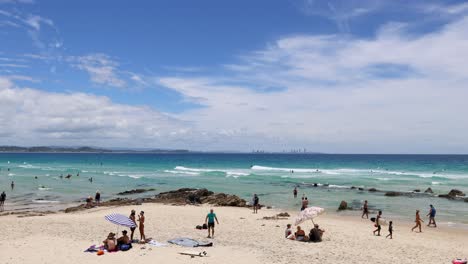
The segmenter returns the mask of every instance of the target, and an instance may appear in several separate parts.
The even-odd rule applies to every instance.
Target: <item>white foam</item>
[[[38,190],[43,191],[51,190],[51,188],[43,187],[39,187]]]
[[[441,183],[442,182],[438,182],[434,181],[430,183],[433,185],[440,185]]]
[[[37,199],[31,201],[34,203],[58,203],[61,201],[49,200],[35,200]]]
[[[164,172],[173,174],[177,174],[192,175],[200,175],[200,173],[199,172],[183,171],[167,170],[164,171]]]
[[[17,174],[11,173],[9,173],[8,176],[13,176]]]

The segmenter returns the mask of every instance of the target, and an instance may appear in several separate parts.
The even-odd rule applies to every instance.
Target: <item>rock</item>
[[[390,192],[386,192],[385,195],[386,196],[392,197],[404,195],[400,192],[392,191],[388,191]]]
[[[315,183],[314,182],[313,187],[318,187],[318,185],[319,184]]]
[[[277,214],[278,217],[290,217],[289,213],[285,212]]]
[[[438,196],[438,197],[443,198],[445,198],[453,200],[455,197],[451,196],[447,194],[441,194],[439,195]]]
[[[432,195],[433,191],[430,187],[428,188],[423,192],[426,193],[431,193]]]
[[[245,207],[247,203],[244,199],[242,199],[235,195],[226,194],[222,193],[214,193],[205,189],[199,189],[183,188],[178,190],[168,192],[164,192],[159,194],[155,196],[154,201],[155,202],[191,204],[210,204],[218,206],[226,206]]]
[[[448,195],[453,197],[462,196],[466,196],[464,195],[466,194],[461,191],[456,189],[452,189],[448,194]]]
[[[412,191],[418,193],[422,191],[420,189],[416,189]]]
[[[154,191],[156,190],[152,188],[150,189],[137,189],[129,190],[122,192],[117,193],[117,195],[127,195],[143,193],[153,191]]]
[[[266,209],[272,209],[272,206],[267,206]]]
[[[364,189],[365,188],[359,187],[358,190],[363,191]]]
[[[372,192],[377,192],[377,189],[375,188],[371,188],[367,191]]]
[[[468,198],[466,198],[465,197],[464,202],[467,202],[468,204]]]
[[[341,201],[341,202],[338,209],[339,211],[348,209],[348,206],[346,201]]]
[[[355,186],[351,186],[350,190],[351,189],[356,189],[356,187]]]

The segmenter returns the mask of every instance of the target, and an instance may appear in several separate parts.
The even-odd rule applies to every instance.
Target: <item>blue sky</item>
[[[8,125],[0,131],[0,144],[37,145],[90,145],[108,147],[160,147],[205,150],[242,150],[262,149],[275,151],[304,147],[313,151],[345,153],[468,153],[468,141],[462,132],[468,128],[461,116],[468,113],[468,109],[462,99],[467,95],[468,74],[464,69],[468,37],[468,1],[320,1],[316,0],[288,1],[127,1],[68,1],[0,0],[0,101],[4,108],[0,114],[0,121]]]

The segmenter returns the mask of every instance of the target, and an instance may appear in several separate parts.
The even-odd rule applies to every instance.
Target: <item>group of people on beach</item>
[[[146,237],[144,231],[145,224],[145,220],[144,211],[141,211],[137,219],[135,210],[131,210],[129,218],[135,225],[134,227],[130,227],[130,237],[127,235],[128,231],[123,229],[121,237],[117,238],[115,233],[110,232],[107,237],[103,242],[105,249],[109,251],[113,251],[120,250],[125,251],[132,248],[132,243],[137,241],[142,243],[146,243]],[[134,240],[134,232],[138,226],[139,228],[140,236],[140,240]]]
[[[302,226],[297,226],[297,230],[293,233],[292,229],[291,224],[287,224],[287,226],[285,232],[285,238],[290,240],[294,240],[304,242],[312,242],[316,243],[322,241],[322,237],[325,231],[326,230],[320,229],[318,224],[314,224],[314,228],[310,229],[309,235],[306,235],[305,231],[300,227]]]
[[[371,219],[376,223],[373,225],[377,228],[373,231],[373,235],[380,236],[381,228],[383,220],[382,216],[382,212],[383,211],[379,210],[377,215],[376,215],[375,219]],[[427,225],[428,227],[432,226],[437,227],[436,220],[435,222],[436,211],[435,207],[430,203],[430,209],[427,215],[425,215],[429,217],[429,222]],[[415,229],[419,229],[420,234],[422,231],[422,224],[424,221],[420,216],[420,211],[416,209],[415,220],[415,226],[411,229],[412,233]],[[366,199],[362,207],[362,214],[361,218],[364,218],[364,216],[368,219],[369,210],[368,207],[368,202]],[[387,238],[393,239],[393,221],[389,221],[388,232]]]

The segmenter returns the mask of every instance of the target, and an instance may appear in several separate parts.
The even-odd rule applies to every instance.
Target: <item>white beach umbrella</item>
[[[295,224],[296,226],[308,220],[314,221],[312,220],[324,212],[324,208],[318,207],[309,207],[307,208],[306,208],[302,211],[299,214],[296,218],[295,220]]]

